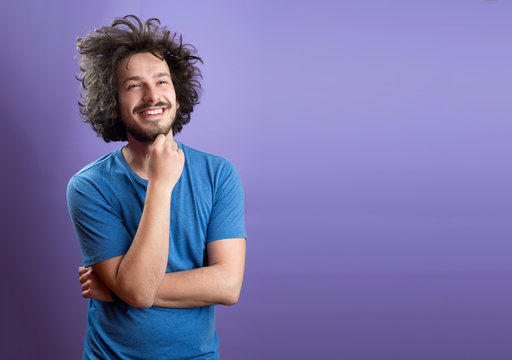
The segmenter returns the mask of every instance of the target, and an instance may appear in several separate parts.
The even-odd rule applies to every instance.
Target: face
[[[174,121],[179,104],[177,102],[169,68],[166,62],[149,53],[137,53],[121,61],[117,70],[118,92],[118,110],[127,131],[128,139],[132,138],[145,143],[152,143],[158,134],[163,134],[167,135],[171,129],[172,122]]]

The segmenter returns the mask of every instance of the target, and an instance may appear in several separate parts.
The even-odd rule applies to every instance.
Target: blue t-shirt
[[[89,305],[83,359],[218,359],[218,340],[215,328],[215,314],[213,306],[182,309],[154,307],[147,309],[138,309],[121,302],[104,302],[89,298]],[[239,174],[231,163],[224,158],[199,151],[178,142],[186,157],[182,174],[172,192],[168,264],[165,272],[175,272],[202,267],[208,264],[206,246],[209,241],[230,238],[246,238],[244,219],[244,194]],[[86,166],[72,177],[68,185],[67,196],[69,211],[79,240],[85,267],[126,253],[136,233],[143,209],[148,181],[141,178],[131,169],[119,149]]]

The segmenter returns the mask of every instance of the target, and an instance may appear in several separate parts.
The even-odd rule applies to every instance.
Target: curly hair
[[[179,133],[184,125],[190,121],[190,115],[194,108],[199,102],[201,72],[195,64],[199,61],[203,63],[202,59],[196,55],[196,48],[189,44],[183,44],[181,34],[178,41],[176,33],[172,33],[165,27],[160,27],[160,21],[153,17],[143,24],[140,19],[133,15],[128,15],[121,18],[115,19],[109,27],[103,27],[96,29],[82,38],[77,38],[77,50],[80,55],[79,64],[81,72],[77,77],[82,85],[81,99],[78,103],[84,122],[89,123],[95,132],[107,142],[114,141],[126,141],[127,137],[124,123],[120,117],[114,118],[114,114],[118,114],[117,83],[117,67],[122,60],[134,54],[148,52],[161,59],[166,61],[169,67],[177,101],[180,105],[172,125],[173,134]]]

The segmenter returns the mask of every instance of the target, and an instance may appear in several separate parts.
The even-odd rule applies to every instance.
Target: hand
[[[173,188],[178,181],[182,172],[185,160],[184,154],[182,150],[173,148],[174,144],[172,136],[168,138],[165,135],[161,134],[156,137],[153,144],[153,148],[149,156],[148,169],[148,180],[151,181],[160,182]]]
[[[113,301],[110,290],[107,286],[101,279],[94,271],[91,267],[82,267],[80,266],[78,271],[79,273],[79,280],[82,285],[82,296],[85,298],[93,298],[97,300],[109,302]]]

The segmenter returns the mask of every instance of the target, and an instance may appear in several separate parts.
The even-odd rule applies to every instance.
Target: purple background
[[[105,144],[78,118],[75,39],[96,27],[109,24],[114,17],[132,13],[147,18],[155,15],[196,47],[205,61],[203,98],[178,140],[197,148],[229,158],[238,167],[246,190],[246,220],[249,237],[245,282],[239,304],[229,308],[217,307],[222,359],[494,359],[512,359],[512,299],[512,212],[511,185],[512,2],[504,0],[278,1],[97,1],[29,1],[1,3],[2,62],[1,71],[2,153],[1,330],[1,359],[79,359],[85,330],[86,301],[81,298],[76,269],[82,258],[67,210],[65,191],[69,177],[83,166],[122,144]]]

